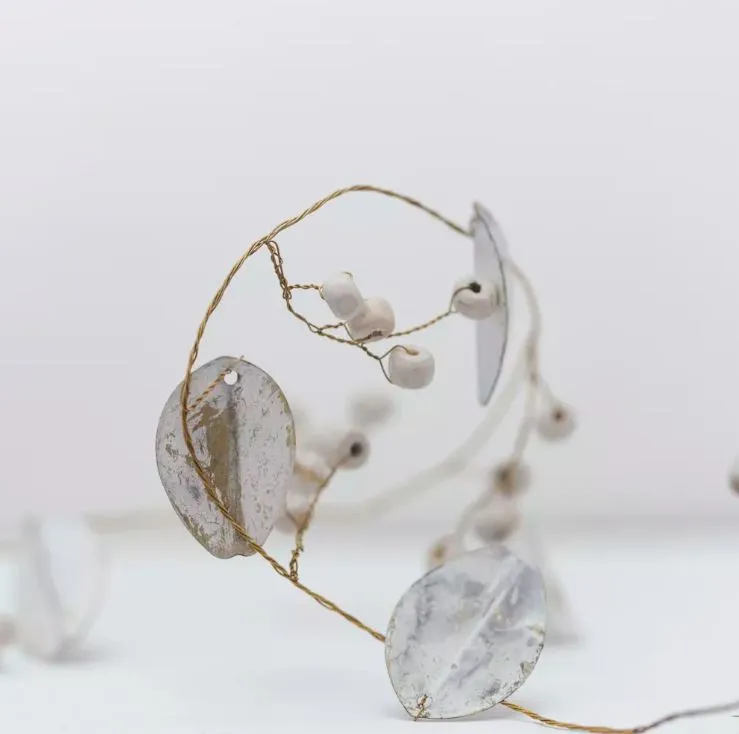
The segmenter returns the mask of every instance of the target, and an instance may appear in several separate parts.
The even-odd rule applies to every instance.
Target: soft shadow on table
[[[516,718],[515,713],[503,707],[498,706],[485,712],[469,717],[451,720],[456,724],[463,725],[467,722],[499,720],[512,720]],[[389,706],[384,706],[378,713],[382,714],[384,718],[395,720],[405,721],[412,724],[426,724],[430,725],[442,723],[444,721],[419,719],[418,721],[408,715],[399,703],[395,707]]]
[[[497,721],[530,721],[518,713],[507,708],[500,703],[499,705],[480,713],[458,719],[448,720],[460,725],[464,725],[465,723]],[[397,720],[407,721],[411,723],[420,723],[433,724],[443,723],[443,721],[433,720],[425,720],[421,719],[417,721],[408,715],[398,702],[396,707],[387,706],[383,706],[381,713],[387,718]],[[526,703],[526,707],[536,711],[536,702],[532,700]]]
[[[580,646],[583,644],[583,638],[582,634],[566,633],[556,633],[548,632],[546,638],[546,643],[547,647],[566,648],[572,648]]]
[[[108,643],[95,642],[91,642],[79,647],[74,647],[62,653],[58,658],[53,661],[55,665],[70,666],[81,666],[111,662],[116,658],[117,652],[113,646]]]
[[[368,698],[374,697],[378,689],[378,676],[371,672],[358,669],[321,669],[304,667],[288,669],[273,669],[263,670],[249,682],[251,686],[258,687],[265,696],[273,696],[281,701],[285,701],[285,690],[290,691],[291,706],[305,703],[311,705],[328,705],[334,697],[350,701],[362,702],[367,705]],[[392,690],[388,682],[388,693],[392,696]]]

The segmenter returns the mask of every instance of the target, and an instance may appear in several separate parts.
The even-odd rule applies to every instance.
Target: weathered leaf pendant
[[[498,306],[490,316],[476,322],[478,389],[478,399],[481,405],[485,405],[489,402],[500,374],[507,344],[509,315],[509,308],[506,278],[502,258],[507,255],[508,246],[500,227],[490,212],[480,204],[475,202],[470,226],[474,247],[474,273],[476,277],[492,283],[497,286],[500,299]]]
[[[236,520],[259,545],[265,542],[285,503],[285,495],[294,464],[295,438],[292,414],[282,391],[269,375],[254,365],[234,357],[220,357],[192,372],[189,424],[197,458],[207,472],[222,501]],[[171,395],[162,412],[156,435],[156,458],[161,481],[176,512],[195,538],[214,556],[221,558],[254,554],[252,547],[237,534],[232,524],[207,494],[185,445],[181,423],[181,384]]]
[[[540,573],[523,563],[502,545],[491,545],[459,556],[423,576],[403,596],[394,611],[387,631],[385,651],[389,676],[400,702],[412,717],[434,719],[449,719],[481,712],[505,700],[521,686],[537,662],[544,643],[546,618],[546,604],[544,586]]]

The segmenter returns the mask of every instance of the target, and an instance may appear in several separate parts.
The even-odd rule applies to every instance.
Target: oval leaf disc
[[[276,382],[266,373],[250,363],[231,357],[221,357],[204,365],[192,373],[189,421],[197,458],[208,473],[223,502],[235,519],[257,543],[264,543],[284,506],[287,483],[292,474],[295,450],[295,439],[293,418],[285,397]],[[156,436],[156,458],[161,481],[176,512],[195,538],[213,555],[220,558],[254,554],[253,548],[235,532],[232,525],[206,493],[185,445],[181,424],[180,385],[171,395],[162,412]]]
[[[389,676],[399,700],[409,714],[417,718],[440,719],[456,718],[484,711],[508,698],[526,679],[538,660],[545,638],[546,606],[544,586],[540,573],[526,565],[503,546],[495,544],[464,554],[431,571],[419,580],[404,594],[393,613],[387,633],[385,651]]]
[[[508,246],[500,227],[489,211],[480,204],[475,203],[470,226],[474,247],[474,274],[481,279],[488,281],[497,286],[501,301],[498,308],[488,317],[476,322],[478,388],[478,399],[481,405],[485,405],[489,402],[500,375],[507,344],[509,321],[509,295],[507,291],[506,277],[502,259],[508,252]]]

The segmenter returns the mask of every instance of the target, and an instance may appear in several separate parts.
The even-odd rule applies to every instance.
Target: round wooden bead
[[[739,456],[737,456],[732,465],[729,476],[729,485],[732,490],[738,494],[739,494]]]
[[[567,406],[561,403],[555,403],[542,412],[537,421],[536,426],[538,433],[543,439],[551,441],[558,441],[568,438],[573,432],[576,425],[574,411]]]
[[[355,469],[365,464],[370,454],[370,444],[366,434],[354,428],[336,428],[313,436],[309,446],[309,450],[320,457],[324,466],[328,468],[328,472],[334,467],[344,469]]]
[[[516,528],[519,522],[519,513],[516,501],[510,496],[497,494],[489,505],[478,513],[474,520],[473,528],[478,538],[484,542],[501,542],[507,539]]]
[[[367,462],[370,452],[370,444],[365,434],[356,430],[350,430],[339,440],[336,446],[333,457],[333,464],[343,469],[356,469],[361,467]]]
[[[433,544],[429,550],[427,556],[427,568],[430,570],[438,567],[442,565],[463,552],[463,548],[459,538],[452,534],[442,537]]]
[[[518,495],[527,490],[531,482],[531,473],[528,465],[516,460],[510,460],[501,463],[494,467],[492,473],[492,491],[507,496],[511,496]]]
[[[347,327],[352,338],[357,341],[372,342],[385,338],[392,333],[395,327],[395,314],[389,302],[382,298],[369,298],[364,301],[364,309],[347,321]]]
[[[316,487],[325,481],[328,477],[331,470],[324,456],[314,450],[303,448],[297,448],[293,477],[290,484],[290,489],[304,493],[312,493]]]
[[[433,356],[427,349],[416,346],[398,346],[391,352],[388,361],[388,376],[391,383],[406,389],[420,389],[426,387],[432,382],[435,372],[435,361]]]
[[[322,296],[334,315],[343,321],[347,321],[361,313],[365,307],[365,302],[351,274],[346,272],[341,272],[333,275],[322,284],[320,291]]]
[[[457,312],[468,318],[475,320],[484,319],[492,315],[498,305],[498,292],[492,282],[470,276],[459,280],[455,285],[452,306]]]
[[[8,616],[0,616],[0,650],[10,645],[14,641],[15,635],[15,625],[13,619]]]

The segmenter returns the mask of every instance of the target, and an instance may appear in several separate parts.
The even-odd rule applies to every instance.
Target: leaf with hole
[[[276,382],[265,372],[246,361],[230,357],[220,357],[192,372],[190,406],[188,420],[196,455],[233,519],[260,545],[265,542],[285,503],[285,495],[294,464],[295,440],[293,419],[285,397]],[[171,395],[162,412],[156,436],[156,458],[162,484],[177,514],[196,539],[214,556],[221,558],[254,554],[253,549],[236,531],[230,521],[208,495],[185,444],[181,422],[181,384]]]
[[[522,685],[536,664],[544,643],[546,610],[544,586],[539,572],[526,565],[503,546],[495,544],[458,556],[422,577],[404,594],[394,611],[387,631],[385,651],[389,676],[400,702],[412,717],[434,719],[456,718],[484,711],[506,699]]]

